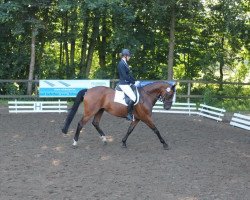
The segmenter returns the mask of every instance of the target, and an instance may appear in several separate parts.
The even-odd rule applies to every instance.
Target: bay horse
[[[78,123],[77,127],[73,141],[73,146],[76,146],[78,141],[80,132],[84,125],[94,116],[92,123],[100,135],[104,143],[106,143],[106,138],[104,133],[100,127],[99,123],[104,112],[105,111],[115,116],[119,117],[126,118],[127,114],[127,108],[125,105],[115,102],[114,103],[115,90],[108,87],[101,86],[97,86],[90,89],[84,89],[79,91],[77,95],[73,105],[65,121],[64,127],[62,129],[63,134],[67,134],[70,124],[73,119],[76,112],[81,102],[83,101],[84,107],[84,111],[82,119]],[[132,132],[138,123],[140,121],[144,122],[149,128],[151,128],[158,137],[163,146],[164,149],[168,150],[169,148],[168,144],[165,141],[156,127],[151,117],[152,115],[152,109],[158,99],[163,102],[163,107],[167,110],[171,108],[174,95],[175,97],[175,88],[176,84],[175,82],[160,81],[151,83],[142,87],[137,87],[140,94],[140,99],[137,105],[134,106],[134,121],[132,121],[129,127],[125,136],[122,140],[122,147],[127,147],[126,142],[129,136]]]

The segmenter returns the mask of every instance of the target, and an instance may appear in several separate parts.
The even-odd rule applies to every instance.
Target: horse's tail
[[[66,133],[67,135],[68,129],[75,115],[80,104],[83,100],[85,94],[87,90],[88,89],[83,89],[78,92],[73,105],[69,112],[67,117],[63,128],[62,127],[62,131],[65,135]]]

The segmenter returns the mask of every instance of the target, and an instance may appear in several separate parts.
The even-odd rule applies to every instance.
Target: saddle
[[[129,101],[130,101],[130,99],[122,90],[119,86],[120,85],[116,85],[115,89],[115,93],[114,102],[120,103],[127,106]],[[136,100],[134,104],[135,105],[139,102],[139,98],[140,98],[139,92],[137,87],[133,85],[131,85],[131,87],[133,91],[136,96]]]

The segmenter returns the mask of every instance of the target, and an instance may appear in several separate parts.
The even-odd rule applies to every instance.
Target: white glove
[[[134,85],[138,87],[139,85],[140,87],[140,81],[136,81]]]

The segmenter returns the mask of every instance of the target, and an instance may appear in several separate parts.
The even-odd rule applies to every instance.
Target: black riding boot
[[[128,108],[127,106],[128,111],[127,120],[132,121],[133,121],[134,118],[132,113],[133,111],[134,101],[130,100],[128,104]]]

